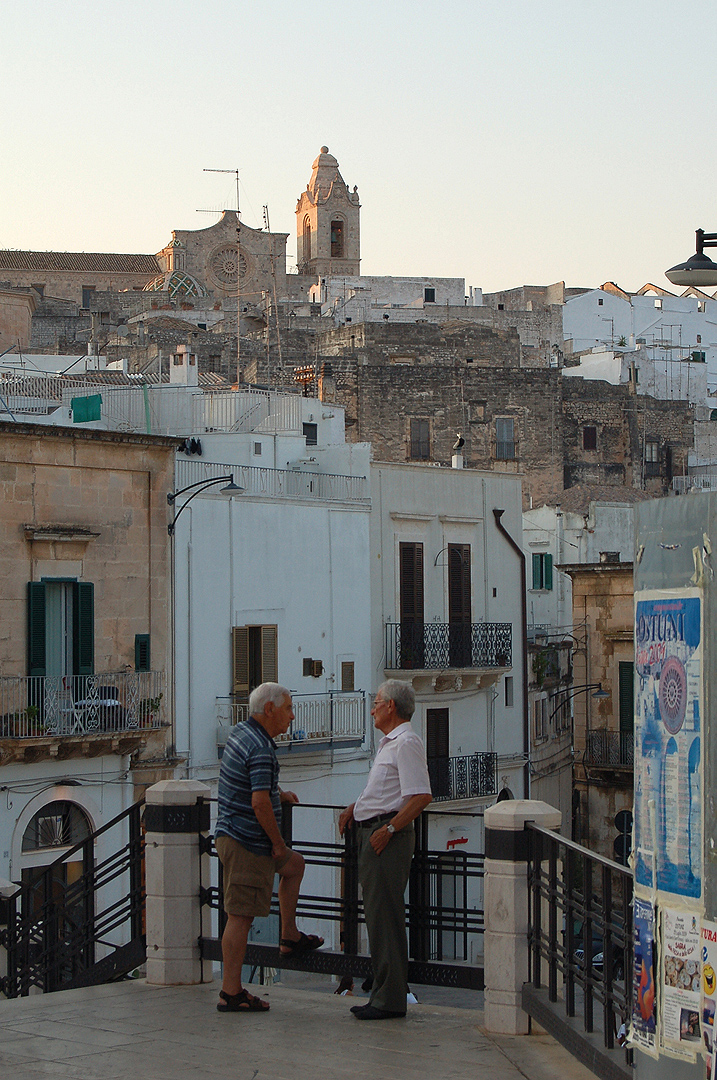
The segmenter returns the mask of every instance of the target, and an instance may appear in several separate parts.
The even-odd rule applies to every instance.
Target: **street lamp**
[[[566,702],[570,701],[579,694],[586,693],[591,690],[596,691],[591,695],[594,700],[606,700],[610,698],[610,693],[602,688],[601,682],[582,685],[578,687],[570,687],[557,691],[552,695],[552,699],[562,697],[550,715],[549,720],[550,722]]]
[[[174,535],[176,523],[180,515],[194,497],[211,487],[223,483],[227,485],[221,489],[220,493],[230,495],[242,493],[244,489],[234,483],[233,473],[212,479],[206,479],[187,486],[175,492],[167,494],[167,503],[173,506],[177,498],[188,491],[193,491],[176,513],[172,522],[168,524],[168,532],[170,536]]]
[[[665,275],[671,283],[676,285],[701,287],[717,285],[717,264],[702,252],[704,248],[717,246],[717,233],[706,233],[701,229],[696,229],[696,253],[685,262],[666,270]]]

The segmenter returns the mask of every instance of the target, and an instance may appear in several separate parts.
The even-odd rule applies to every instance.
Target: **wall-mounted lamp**
[[[180,515],[194,497],[211,487],[222,483],[226,483],[219,493],[230,495],[241,494],[245,489],[234,483],[233,473],[216,478],[199,481],[167,495],[167,501],[169,505],[174,505],[177,498],[188,491],[193,491],[176,513],[172,522],[168,524],[168,535],[174,535],[176,523]]]
[[[551,700],[560,697],[561,699],[551,713],[549,719],[551,721],[564,704],[571,700],[577,695],[591,691],[596,691],[591,695],[594,700],[606,700],[611,697],[610,693],[602,688],[601,682],[593,684],[587,684],[577,687],[569,687],[562,690],[558,690],[555,694],[551,696]]]

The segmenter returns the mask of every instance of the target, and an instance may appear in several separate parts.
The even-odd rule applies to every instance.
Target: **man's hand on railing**
[[[345,808],[340,815],[339,820],[339,831],[341,836],[343,836],[346,829],[354,822],[353,812],[355,803]]]

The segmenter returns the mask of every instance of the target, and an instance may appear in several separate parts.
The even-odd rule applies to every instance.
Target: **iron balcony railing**
[[[366,692],[360,691],[351,693],[335,691],[316,695],[291,695],[295,717],[287,734],[274,737],[278,748],[291,748],[325,742],[362,742],[366,732]],[[220,728],[220,737],[226,735],[231,726],[249,717],[248,704],[234,702],[227,698],[217,698],[217,712]]]
[[[584,764],[600,767],[633,768],[634,764],[634,736],[632,732],[601,730],[603,731],[592,731],[587,734],[586,747],[584,754]]]
[[[554,1024],[568,1026],[559,1013],[573,1019],[580,1010],[585,1032],[601,1031],[605,1048],[613,1050],[620,1025],[629,1023],[633,978],[633,871],[550,831],[528,823],[530,908],[529,919],[530,983],[523,988],[523,1006],[555,1035]],[[540,1003],[543,993],[556,1010]]]
[[[496,778],[497,772],[497,753],[486,752],[470,755],[428,759],[428,769],[434,801],[461,800],[497,794]]]
[[[200,481],[213,479],[232,474],[236,484],[249,494],[267,497],[298,498],[368,504],[368,482],[366,477],[323,473],[300,470],[287,470],[178,459],[176,465],[176,482],[179,489]]]
[[[467,819],[481,819],[482,812],[425,811],[415,822],[416,844],[410,872],[406,913],[409,947],[409,982],[481,990],[484,984],[482,937],[484,929],[483,893],[484,853],[471,850],[446,851],[444,838],[446,818],[465,829]],[[358,830],[352,825],[341,839],[337,831],[340,807],[322,804],[282,804],[282,833],[287,844],[302,854],[308,866],[296,913],[326,939],[326,947],[293,960],[279,955],[278,897],[273,894],[272,915],[264,927],[257,927],[247,950],[246,964],[363,977],[372,973],[370,957],[361,951],[364,916],[358,876]],[[221,960],[221,937],[226,920],[223,909],[223,875],[220,861],[212,859],[212,873],[201,870],[200,901],[209,907],[200,944],[202,961]],[[198,836],[201,852],[216,855],[213,838]]]
[[[405,620],[397,623],[387,623],[385,627],[385,641],[386,669],[508,668],[512,667],[512,623],[444,623],[411,621]]]
[[[36,676],[0,677],[0,738],[15,739],[97,734],[158,728],[164,725],[162,702],[162,673],[155,671],[138,672],[114,672],[83,676]]]

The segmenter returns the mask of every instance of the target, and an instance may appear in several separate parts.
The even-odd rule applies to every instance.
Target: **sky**
[[[568,286],[594,287],[609,279],[632,291],[649,281],[672,290],[663,271],[693,253],[695,228],[716,231],[717,111],[714,78],[708,74],[717,40],[717,4],[710,0],[449,0],[429,4],[424,0],[310,0],[171,0],[0,0],[0,247],[39,250],[156,253],[170,240],[172,229],[204,229],[219,218],[202,212],[236,205],[234,177],[203,169],[240,169],[242,220],[251,227],[262,227],[262,206],[268,205],[272,230],[288,232],[289,267],[296,260],[295,207],[322,144],[338,158],[343,180],[361,196],[361,267],[363,274],[465,278],[466,284],[488,291],[564,280]]]

